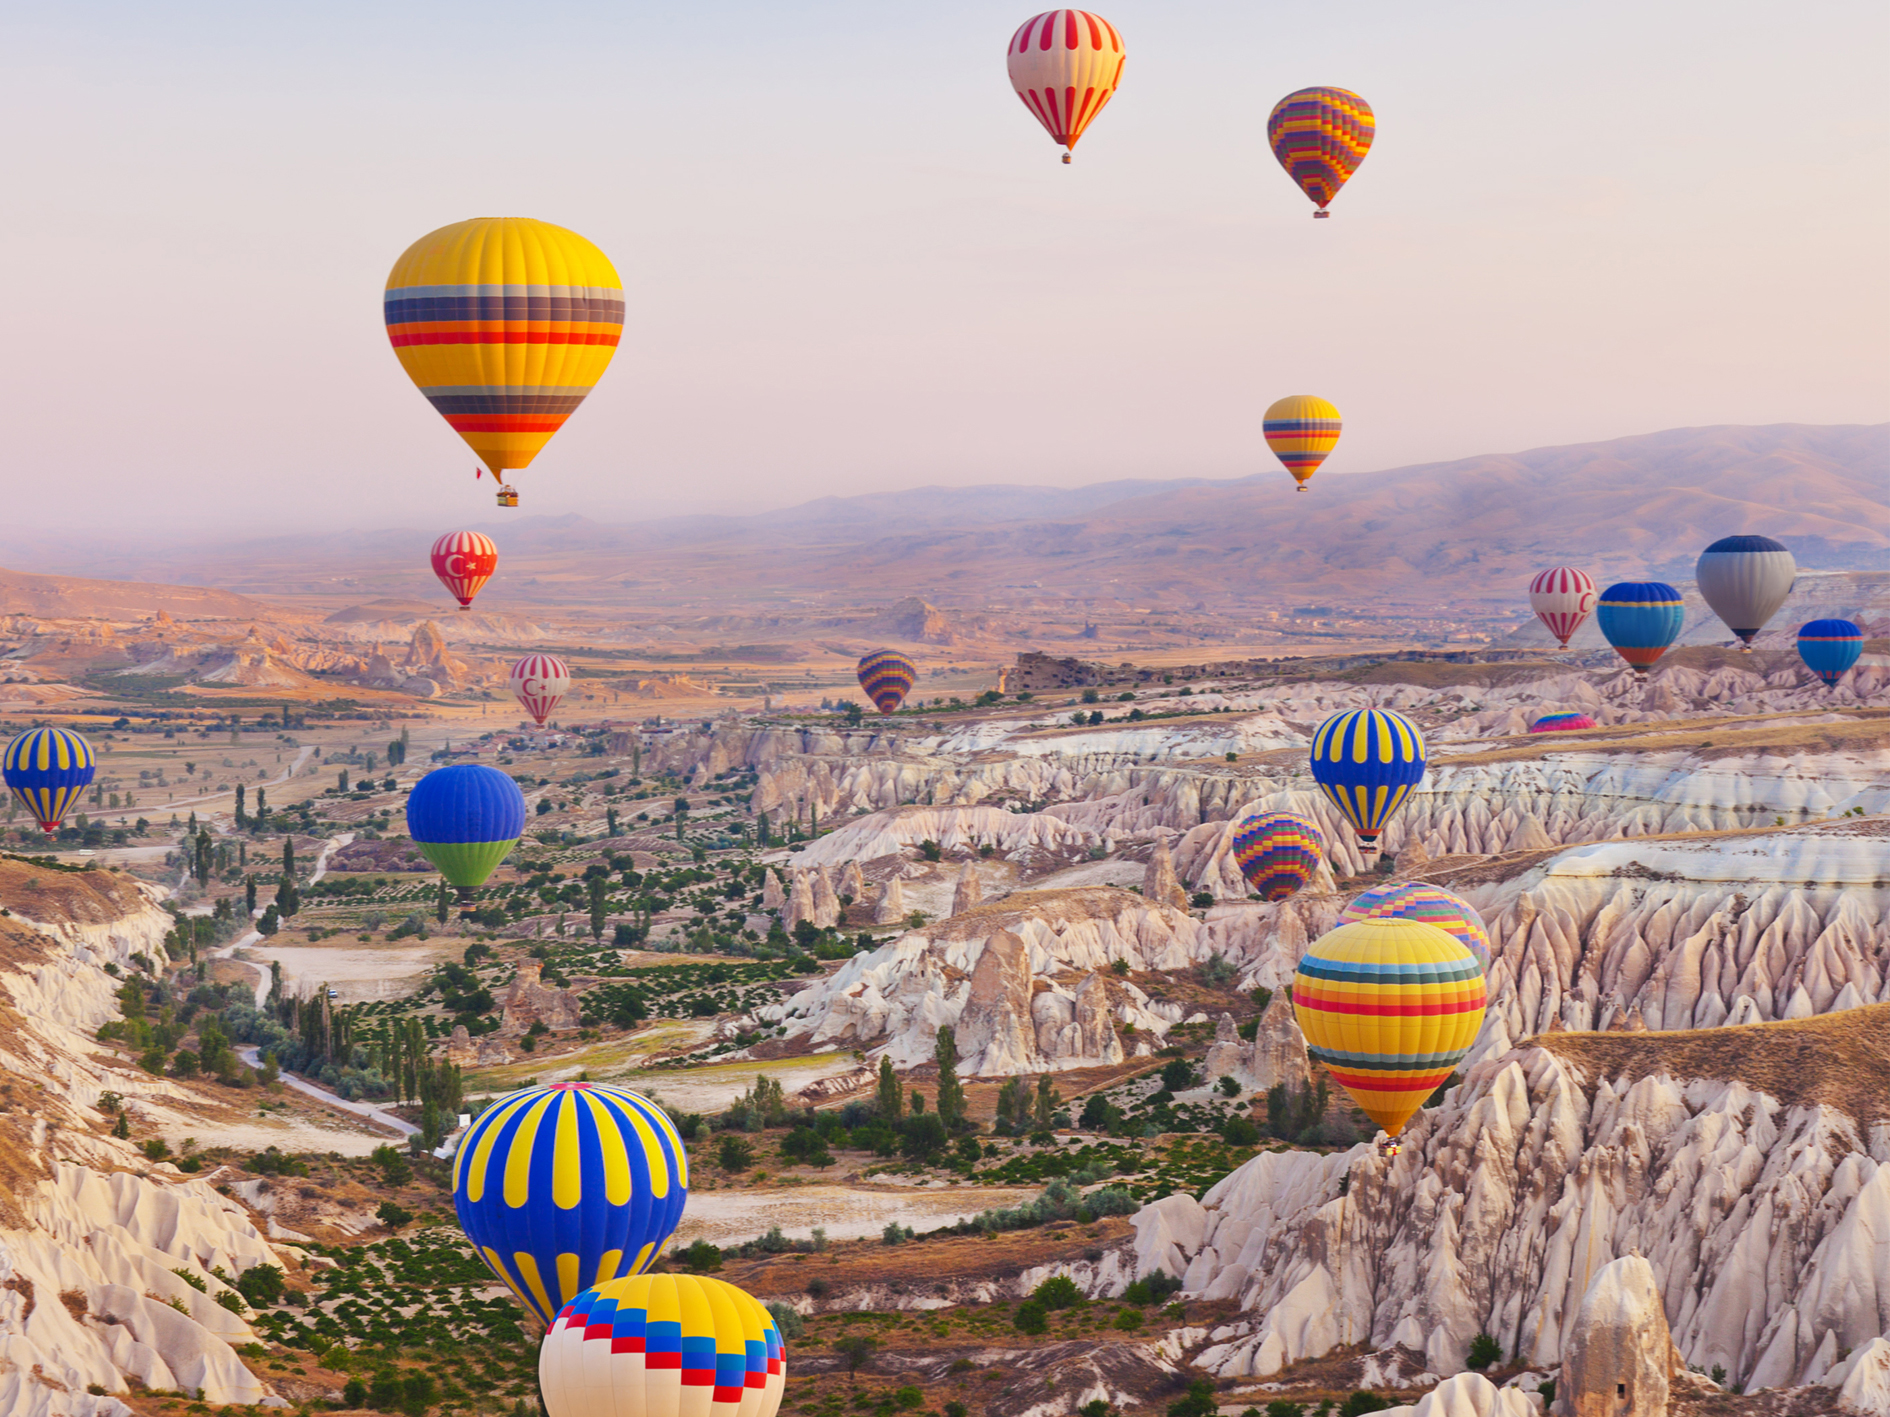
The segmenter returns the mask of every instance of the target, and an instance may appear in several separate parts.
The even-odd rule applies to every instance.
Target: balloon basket
[[[1318,210],[1313,213],[1314,219],[1329,219],[1330,213],[1324,210]]]
[[[497,506],[502,507],[518,507],[518,495],[514,489],[506,485],[501,485],[497,493]]]
[[[1072,155],[1067,152],[1061,156],[1061,161],[1063,165],[1070,165],[1072,162]]]

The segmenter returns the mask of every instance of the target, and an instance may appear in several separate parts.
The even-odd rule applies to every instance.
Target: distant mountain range
[[[1760,532],[1788,543],[1805,569],[1890,569],[1890,425],[1701,427],[1365,474],[1319,476],[1301,493],[1283,471],[1233,480],[1127,480],[1067,489],[1005,485],[922,489],[818,500],[780,511],[738,517],[687,516],[622,527],[569,517],[494,518],[480,526],[500,542],[502,572],[484,594],[482,609],[593,605],[701,605],[786,596],[873,603],[916,593],[941,604],[974,605],[1034,591],[1061,598],[1231,604],[1277,603],[1283,596],[1347,603],[1514,602],[1517,584],[1545,564],[1582,564],[1602,582],[1634,576],[1689,580],[1698,550],[1722,535]],[[67,552],[59,568],[122,579],[208,584],[257,596],[437,597],[424,554],[437,528],[298,535],[201,547]]]

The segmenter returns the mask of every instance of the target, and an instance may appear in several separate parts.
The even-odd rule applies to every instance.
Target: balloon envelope
[[[1121,37],[1108,21],[1088,11],[1061,9],[1035,15],[1017,30],[1007,48],[1007,71],[1016,93],[1056,142],[1071,150],[1116,90],[1126,57]]]
[[[1323,793],[1353,826],[1360,840],[1368,846],[1374,844],[1386,821],[1403,803],[1425,772],[1425,744],[1420,730],[1401,715],[1386,709],[1344,711],[1329,718],[1314,732],[1310,756],[1312,775]]]
[[[741,1289],[715,1278],[664,1274],[615,1279],[579,1294],[560,1314],[541,1345],[539,1371],[541,1390],[549,1417],[774,1417],[783,1396],[786,1375],[785,1344],[768,1310]]]
[[[1864,640],[1861,628],[1853,622],[1840,619],[1824,619],[1805,623],[1798,632],[1797,646],[1802,660],[1828,687],[1834,687],[1861,656]]]
[[[1636,672],[1644,674],[1676,639],[1684,622],[1684,601],[1679,591],[1666,583],[1649,582],[1643,583],[1616,583],[1601,593],[1596,612],[1597,622],[1606,640]]]
[[[48,726],[26,730],[11,741],[4,754],[4,782],[48,835],[56,831],[70,806],[94,779],[97,764],[94,751],[84,736],[64,728]]]
[[[422,393],[500,481],[507,470],[526,468],[582,402],[608,366],[620,339],[625,307],[620,278],[603,251],[573,231],[529,218],[478,218],[443,227],[417,240],[395,263],[385,290],[384,315],[388,336],[405,371]]]
[[[687,1156],[681,1140],[660,1107],[628,1089],[585,1083],[561,1083],[526,1089],[499,1099],[477,1119],[462,1140],[454,1165],[454,1200],[460,1227],[492,1271],[548,1326],[586,1288],[646,1270],[655,1262],[679,1222],[687,1196]]]
[[[1539,573],[1530,583],[1530,604],[1533,611],[1564,648],[1593,611],[1598,597],[1594,581],[1584,571],[1570,567],[1556,567]]]
[[[911,659],[896,651],[882,650],[865,655],[858,663],[857,673],[862,689],[882,714],[889,715],[897,711],[914,684],[918,671]]]
[[[1696,563],[1696,584],[1710,608],[1747,647],[1786,599],[1795,583],[1796,565],[1791,552],[1781,544],[1766,537],[1741,535],[1724,538],[1709,545]]]
[[[526,805],[516,781],[497,769],[477,764],[459,764],[436,769],[423,776],[408,796],[406,811],[410,837],[449,882],[463,890],[480,886],[516,844],[526,824]]]
[[[1325,850],[1323,835],[1314,822],[1293,813],[1273,811],[1253,813],[1238,826],[1232,842],[1233,855],[1245,879],[1265,901],[1284,900],[1300,890],[1316,872]]]
[[[1336,87],[1318,86],[1292,92],[1276,104],[1267,121],[1268,138],[1276,160],[1318,209],[1319,216],[1364,160],[1375,136],[1375,117],[1369,104],[1357,94]]]
[[[1311,1056],[1324,1064],[1368,1116],[1394,1137],[1469,1051],[1482,1024],[1486,1001],[1484,976],[1472,952],[1442,929],[1411,919],[1363,919],[1344,924],[1314,942],[1300,962],[1293,985],[1293,1006]]]
[[[542,727],[570,687],[571,679],[567,665],[555,655],[533,654],[522,658],[514,664],[508,675],[508,684],[515,697],[538,725]]]
[[[1279,399],[1269,406],[1263,417],[1263,434],[1269,446],[1302,489],[1336,445],[1342,432],[1341,417],[1335,406],[1321,398],[1308,395],[1296,395]]]
[[[1394,883],[1368,890],[1349,903],[1340,913],[1340,923],[1363,919],[1409,919],[1436,926],[1452,936],[1477,958],[1480,969],[1487,975],[1491,957],[1490,939],[1478,913],[1467,901],[1442,888],[1425,883]]]
[[[477,532],[462,531],[444,534],[431,547],[431,563],[435,574],[463,608],[469,608],[476,596],[495,572],[498,558],[496,546],[489,538]]]
[[[1533,734],[1589,729],[1597,726],[1594,720],[1584,713],[1572,711],[1541,714],[1530,726],[1529,732]]]

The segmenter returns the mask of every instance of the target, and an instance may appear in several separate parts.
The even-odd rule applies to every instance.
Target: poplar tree
[[[889,1055],[883,1055],[879,1069],[877,1103],[880,1120],[896,1125],[903,1116],[903,1091],[894,1070]]]
[[[956,1129],[965,1121],[965,1101],[963,1089],[956,1072],[958,1060],[954,1029],[948,1025],[940,1025],[937,1030],[935,1046],[935,1059],[938,1070],[935,1110],[948,1129]]]

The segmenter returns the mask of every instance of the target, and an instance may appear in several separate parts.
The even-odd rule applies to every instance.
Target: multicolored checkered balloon
[[[865,655],[858,663],[857,672],[861,687],[882,714],[889,715],[898,710],[917,678],[918,670],[911,660],[897,651],[884,649]]]
[[[1368,890],[1352,901],[1340,914],[1341,924],[1366,919],[1411,919],[1440,928],[1463,944],[1477,959],[1481,970],[1487,975],[1491,957],[1491,941],[1478,913],[1467,901],[1442,888],[1424,883],[1393,883]]]
[[[785,1342],[767,1310],[745,1291],[715,1278],[662,1274],[615,1279],[578,1294],[558,1315],[540,1347],[540,1387],[549,1417],[775,1417],[785,1388]]]
[[[1312,821],[1292,813],[1280,811],[1255,812],[1239,825],[1233,839],[1233,855],[1245,879],[1265,901],[1285,900],[1304,886],[1316,872],[1326,848],[1322,833]]]

